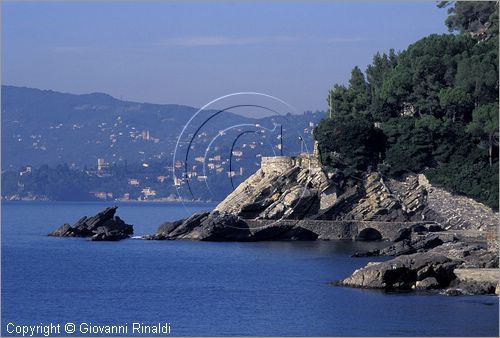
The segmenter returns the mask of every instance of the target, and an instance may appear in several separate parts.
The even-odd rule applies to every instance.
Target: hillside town
[[[220,130],[218,134],[222,141],[207,151],[207,146],[211,139],[207,132],[201,132],[194,137],[192,133],[187,136],[195,139],[190,148],[190,155],[186,162],[185,153],[172,162],[173,152],[156,154],[131,164],[125,160],[114,161],[118,154],[113,153],[107,157],[97,157],[95,165],[81,167],[78,163],[60,164],[54,168],[44,165],[38,167],[28,164],[16,171],[6,170],[2,171],[3,185],[1,198],[5,200],[68,200],[139,201],[173,201],[181,199],[208,200],[217,200],[224,197],[235,183],[242,182],[259,168],[261,157],[269,153],[271,147],[271,153],[280,153],[284,147],[287,151],[296,153],[312,148],[313,132],[316,125],[315,121],[308,121],[302,131],[304,136],[292,141],[290,136],[284,146],[280,135],[263,129],[258,138],[252,137],[242,138],[234,148],[228,148],[230,138],[235,136]],[[159,143],[160,139],[156,137],[147,129],[138,131],[135,127],[130,127],[129,141],[143,143],[145,150],[140,151],[144,156],[149,142]],[[53,185],[59,185],[69,178],[78,182],[77,189],[68,190],[54,189]],[[197,192],[197,196],[185,196],[185,187],[188,182]],[[115,143],[120,133],[110,133],[111,148]],[[186,142],[179,144],[180,153],[185,152]],[[207,185],[211,186],[210,193],[200,188]],[[97,126],[106,132],[106,122]],[[243,132],[239,127],[236,132]]]

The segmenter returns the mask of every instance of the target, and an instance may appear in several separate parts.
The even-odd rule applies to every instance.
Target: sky
[[[335,83],[346,84],[352,68],[357,65],[364,70],[377,51],[386,52],[391,48],[403,50],[419,39],[433,33],[448,33],[444,24],[446,10],[436,8],[436,2],[337,2],[330,1],[286,2],[140,2],[2,2],[2,84],[31,87],[73,93],[103,92],[127,100],[143,102],[181,104],[199,107],[222,95],[243,91],[259,92],[275,96],[293,105],[299,111],[327,109],[327,92]]]

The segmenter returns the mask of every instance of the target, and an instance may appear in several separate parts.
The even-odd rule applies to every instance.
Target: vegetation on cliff
[[[406,173],[425,172],[431,182],[457,193],[468,195],[498,210],[498,47],[498,2],[442,2],[438,7],[448,7],[449,15],[445,23],[452,34],[431,35],[416,42],[401,52],[377,53],[364,73],[357,67],[353,69],[348,86],[335,85],[328,95],[329,114],[318,126],[315,132],[323,164],[342,170],[348,174],[376,168],[386,175],[396,178]]]

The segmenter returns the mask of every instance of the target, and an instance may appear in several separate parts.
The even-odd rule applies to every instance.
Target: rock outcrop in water
[[[296,158],[284,157],[262,158],[262,168],[241,184],[211,212],[197,213],[186,219],[162,224],[154,235],[144,237],[158,240],[177,239],[216,241],[306,240],[325,239],[355,239],[374,240],[382,238],[390,240],[386,248],[358,254],[358,256],[395,256],[390,260],[380,263],[371,263],[336,284],[350,287],[381,288],[387,290],[412,290],[447,289],[449,294],[490,293],[496,288],[490,280],[462,279],[454,273],[455,269],[473,269],[498,268],[498,250],[487,250],[483,231],[498,224],[498,214],[484,208],[475,202],[460,198],[454,210],[454,196],[429,185],[423,176],[411,175],[402,181],[390,180],[386,182],[379,172],[370,172],[357,179],[347,178],[340,172],[327,173],[315,158],[308,156],[300,156]]]
[[[133,233],[133,226],[126,223],[117,216],[115,214],[118,207],[114,206],[105,209],[105,210],[92,217],[83,216],[83,217],[73,225],[65,224],[49,234],[49,236],[62,237],[87,237],[94,241],[116,241],[130,237]]]
[[[455,277],[453,271],[460,263],[449,258],[443,255],[438,255],[427,251],[426,253],[406,255],[384,262],[369,263],[366,267],[356,270],[351,276],[341,281],[339,285],[367,288],[379,288],[387,290],[410,290],[413,288],[443,288],[448,286]]]
[[[398,241],[383,249],[354,254],[357,256],[397,256],[393,259],[380,263],[370,263],[366,266],[357,270],[350,276],[334,283],[338,285],[365,288],[378,288],[388,290],[411,290],[446,289],[444,293],[448,295],[473,294],[491,294],[498,291],[498,274],[499,258],[498,251],[488,250],[485,243],[477,243],[457,240],[457,238],[448,234],[428,232],[429,233],[412,233],[409,238]],[[468,278],[473,270],[474,279]],[[496,279],[490,276],[496,272]],[[481,271],[489,271],[485,274],[481,274]]]
[[[376,239],[381,237],[393,241],[404,239],[403,243],[398,244],[403,250],[418,251],[419,247],[404,237],[420,228],[425,227],[429,231],[474,229],[481,232],[490,224],[494,227],[498,222],[498,214],[479,207],[477,203],[461,199],[455,215],[449,216],[453,207],[454,196],[443,195],[438,188],[430,186],[423,175],[410,175],[404,181],[385,180],[379,172],[367,172],[361,177],[355,178],[345,177],[340,171],[326,172],[314,156],[302,155],[294,158],[281,156],[262,158],[261,168],[241,184],[219,204],[211,214],[206,216],[214,222],[221,221],[218,226],[208,226],[208,222],[193,225],[190,219],[182,220],[166,225],[148,238],[163,239],[200,239],[209,240],[213,238],[249,238],[256,241],[255,229],[265,227],[269,233],[273,227],[278,234],[284,229],[294,227],[293,220],[298,221],[294,228],[300,227],[316,234],[318,239]],[[228,235],[222,234],[225,223],[230,215],[239,218],[240,228],[250,228],[245,235],[241,230],[236,234],[227,226]],[[467,223],[456,222],[457,217],[467,219]],[[480,220],[481,225],[475,228],[473,223]],[[217,235],[211,236],[211,231],[217,231]],[[465,212],[475,215],[461,215]]]
[[[163,224],[154,235],[146,237],[151,239],[237,240],[317,239],[353,239],[358,237],[358,230],[366,228],[365,222],[385,222],[386,238],[393,238],[392,233],[396,233],[403,222],[420,222],[432,213],[426,209],[426,190],[414,184],[398,195],[391,192],[378,172],[367,173],[362,181],[345,178],[341,173],[326,173],[321,165],[314,157],[303,155],[295,158],[287,157],[263,157],[261,168],[240,185],[209,214],[195,215],[184,220]],[[377,239],[382,236],[375,231],[373,237],[364,235],[365,239]],[[343,222],[334,225],[328,221]],[[308,223],[303,220],[317,221]],[[301,221],[294,224],[292,220]]]
[[[486,250],[484,245],[454,241],[450,241],[416,253],[403,253],[392,259],[384,262],[370,263],[366,266],[357,270],[350,276],[335,283],[338,285],[363,288],[376,288],[388,290],[411,290],[446,289],[446,294],[454,295],[463,294],[493,294],[498,284],[498,252]],[[481,279],[481,269],[493,269],[496,273],[496,282],[488,275]],[[472,280],[467,277],[470,270],[476,271],[476,278]],[[456,270],[462,272],[455,274]]]
[[[207,241],[252,241],[275,240],[313,240],[317,239],[317,235],[310,231],[299,226],[279,224],[279,223],[261,227],[253,227],[248,224],[240,217],[230,214],[222,214],[216,211],[211,213],[206,212],[196,213],[187,219],[173,222],[169,222],[162,224],[154,235],[145,237],[145,239],[153,239],[157,240],[172,239],[185,239]]]

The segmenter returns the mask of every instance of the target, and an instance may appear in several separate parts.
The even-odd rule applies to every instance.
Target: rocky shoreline
[[[428,184],[422,175],[411,175],[402,181],[391,180],[386,182],[379,172],[370,172],[357,179],[346,177],[340,172],[326,172],[314,157],[303,155],[298,157],[276,157],[262,158],[261,168],[240,185],[211,212],[196,213],[185,219],[161,224],[155,234],[142,237],[148,240],[252,241],[303,240],[386,240],[388,244],[386,248],[354,254],[357,256],[390,256],[394,258],[383,262],[371,263],[334,284],[343,286],[382,289],[388,291],[439,290],[444,294],[498,294],[498,214],[476,202],[459,199],[459,207],[453,209],[453,198]],[[133,232],[132,226],[126,224],[114,215],[117,207],[112,207],[91,218],[83,218],[72,226],[65,224],[50,235],[65,237],[72,236],[89,237],[93,240],[117,240],[129,237]],[[477,269],[488,269],[487,278],[482,278]],[[438,191],[440,198],[431,196]],[[460,212],[467,212],[463,218]],[[455,213],[450,217],[452,209]]]
[[[477,243],[460,241],[455,237],[448,238],[432,233],[417,235],[421,238],[410,240],[401,240],[381,250],[376,250],[364,253],[357,253],[356,256],[395,256],[391,259],[383,262],[373,262],[360,269],[354,271],[352,275],[342,280],[333,282],[336,285],[363,288],[373,288],[391,291],[426,290],[439,290],[448,295],[493,294],[498,294],[498,252],[487,249],[485,243]],[[474,279],[468,278],[467,271],[471,270],[480,271],[489,268],[489,273],[483,277],[480,272]],[[496,281],[491,278],[491,273],[497,273]],[[456,273],[460,269],[462,273]]]
[[[443,198],[444,192],[429,185],[423,176],[411,175],[401,182],[391,180],[387,184],[378,172],[368,173],[363,180],[356,182],[345,177],[340,173],[326,173],[314,158],[304,156],[292,159],[285,157],[264,158],[261,169],[244,182],[210,213],[195,214],[184,220],[162,224],[154,235],[145,237],[151,240],[173,240],[182,239],[216,241],[305,240],[328,239],[377,240],[383,238],[388,240],[388,246],[379,250],[355,254],[355,256],[393,256],[389,261],[370,263],[344,279],[333,283],[341,286],[382,289],[388,291],[438,290],[447,295],[470,294],[498,294],[498,284],[491,280],[491,273],[498,273],[498,241],[493,240],[489,249],[486,240],[487,226],[495,227],[499,216],[476,202],[462,198],[458,199],[468,214],[462,218],[458,209],[450,218],[451,202]],[[475,279],[463,278],[467,273],[455,274],[455,271],[467,271],[472,269],[489,269],[488,279],[480,278],[481,274],[476,271]],[[429,204],[429,193],[440,195],[441,201],[433,196]],[[479,216],[473,214],[470,210],[480,210]]]

